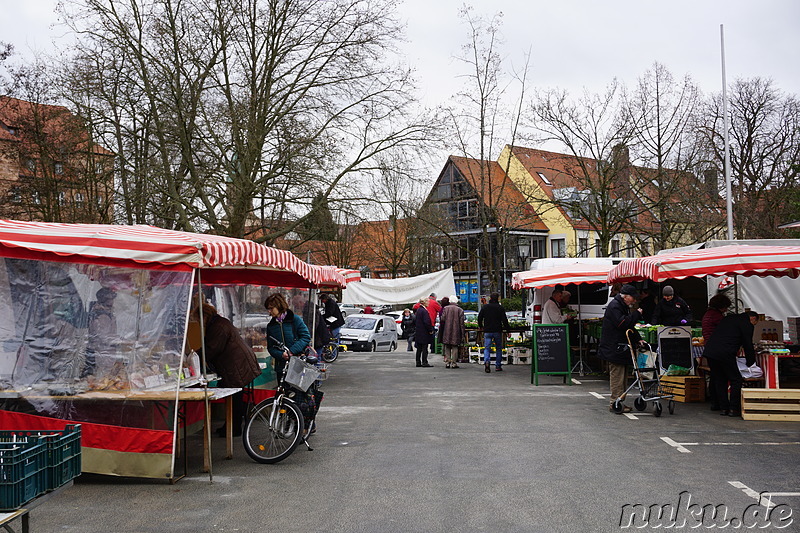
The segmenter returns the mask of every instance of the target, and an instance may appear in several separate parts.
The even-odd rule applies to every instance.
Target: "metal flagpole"
[[[729,139],[730,119],[728,109],[727,87],[726,78],[725,59],[724,36],[724,25],[720,24],[721,53],[722,77],[722,88],[724,123],[724,171],[726,187],[727,228],[728,234],[728,240],[734,240],[732,201],[732,193],[729,148]]]

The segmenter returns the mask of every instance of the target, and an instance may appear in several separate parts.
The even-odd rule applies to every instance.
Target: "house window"
[[[467,239],[460,241],[460,244],[458,258],[460,260],[467,260],[469,257],[469,243]]]
[[[635,250],[634,243],[631,241],[627,241],[626,252],[626,256],[627,258],[631,258],[635,257]]]
[[[578,238],[578,257],[588,257],[588,238]]]
[[[66,202],[66,192],[62,191],[58,193],[58,202],[60,206],[64,206]]]
[[[552,185],[552,184],[548,178],[541,172],[537,172],[538,176],[541,178],[544,183],[548,185]]]
[[[611,251],[610,255],[613,257],[619,257],[620,253],[620,241],[617,239],[615,239],[611,241]]]
[[[25,160],[25,166],[27,170],[31,172],[35,172],[36,170],[36,160],[29,158]]]
[[[80,207],[83,205],[84,199],[84,195],[81,193],[75,193],[74,198],[74,200],[77,206]]]
[[[601,243],[600,239],[596,239],[594,244],[595,252],[595,257],[601,257],[604,255],[604,251],[601,248]]]
[[[22,201],[22,196],[19,188],[17,187],[13,187],[13,188],[9,190],[9,194],[10,202],[14,204],[20,204]]]
[[[64,173],[63,163],[58,163],[58,162],[54,164],[54,172],[56,175],[60,175]]]
[[[566,257],[566,239],[551,239],[551,257],[557,258],[558,257]]]
[[[38,205],[42,204],[41,203],[41,199],[40,195],[38,191],[33,191],[32,194],[32,198],[33,204]]]

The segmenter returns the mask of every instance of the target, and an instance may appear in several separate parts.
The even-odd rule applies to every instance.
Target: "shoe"
[[[446,363],[446,368],[449,368],[447,369],[451,368],[451,367],[450,363]]]
[[[728,410],[723,410],[718,414],[721,416],[730,416],[730,411]]]
[[[451,368],[460,368],[459,365],[456,364],[452,364]]]
[[[734,411],[732,410],[728,412],[728,416],[731,417],[741,417],[741,412],[739,411]]]
[[[501,367],[496,367],[496,369],[494,370],[499,371],[503,371],[503,368]]]
[[[426,363],[427,364],[420,365],[423,367],[432,367],[435,365],[431,365]]]
[[[489,364],[487,364],[489,363],[485,364],[485,372],[487,373],[491,373],[491,368]]]
[[[417,368],[421,367],[423,365],[417,365]]]

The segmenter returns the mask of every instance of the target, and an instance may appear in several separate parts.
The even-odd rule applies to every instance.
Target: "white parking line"
[[[588,393],[595,397],[599,399],[604,399],[604,396],[598,393],[594,392],[590,392]]]
[[[660,437],[664,442],[672,447],[676,448],[679,452],[684,453],[691,453],[691,451],[686,448],[681,444],[678,443],[672,439],[668,437]]]
[[[572,383],[579,385],[583,384],[582,383],[576,379],[572,378],[571,379]]]
[[[762,495],[771,493],[759,493],[738,481],[729,481],[729,484],[736,488],[741,490],[748,496],[756,500],[760,505],[764,500],[764,506],[768,508],[774,507],[775,505],[771,500],[771,498],[762,499]]]
[[[628,418],[632,420],[638,420],[639,418],[637,416],[630,413],[624,413],[624,415]]]

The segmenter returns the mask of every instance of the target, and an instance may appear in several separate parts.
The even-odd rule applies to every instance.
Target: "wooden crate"
[[[746,420],[792,421],[800,421],[800,389],[742,389],[742,417]]]
[[[674,400],[680,402],[686,403],[695,402],[701,402],[705,401],[705,383],[703,378],[699,376],[662,376],[660,378],[664,392],[674,394]]]

